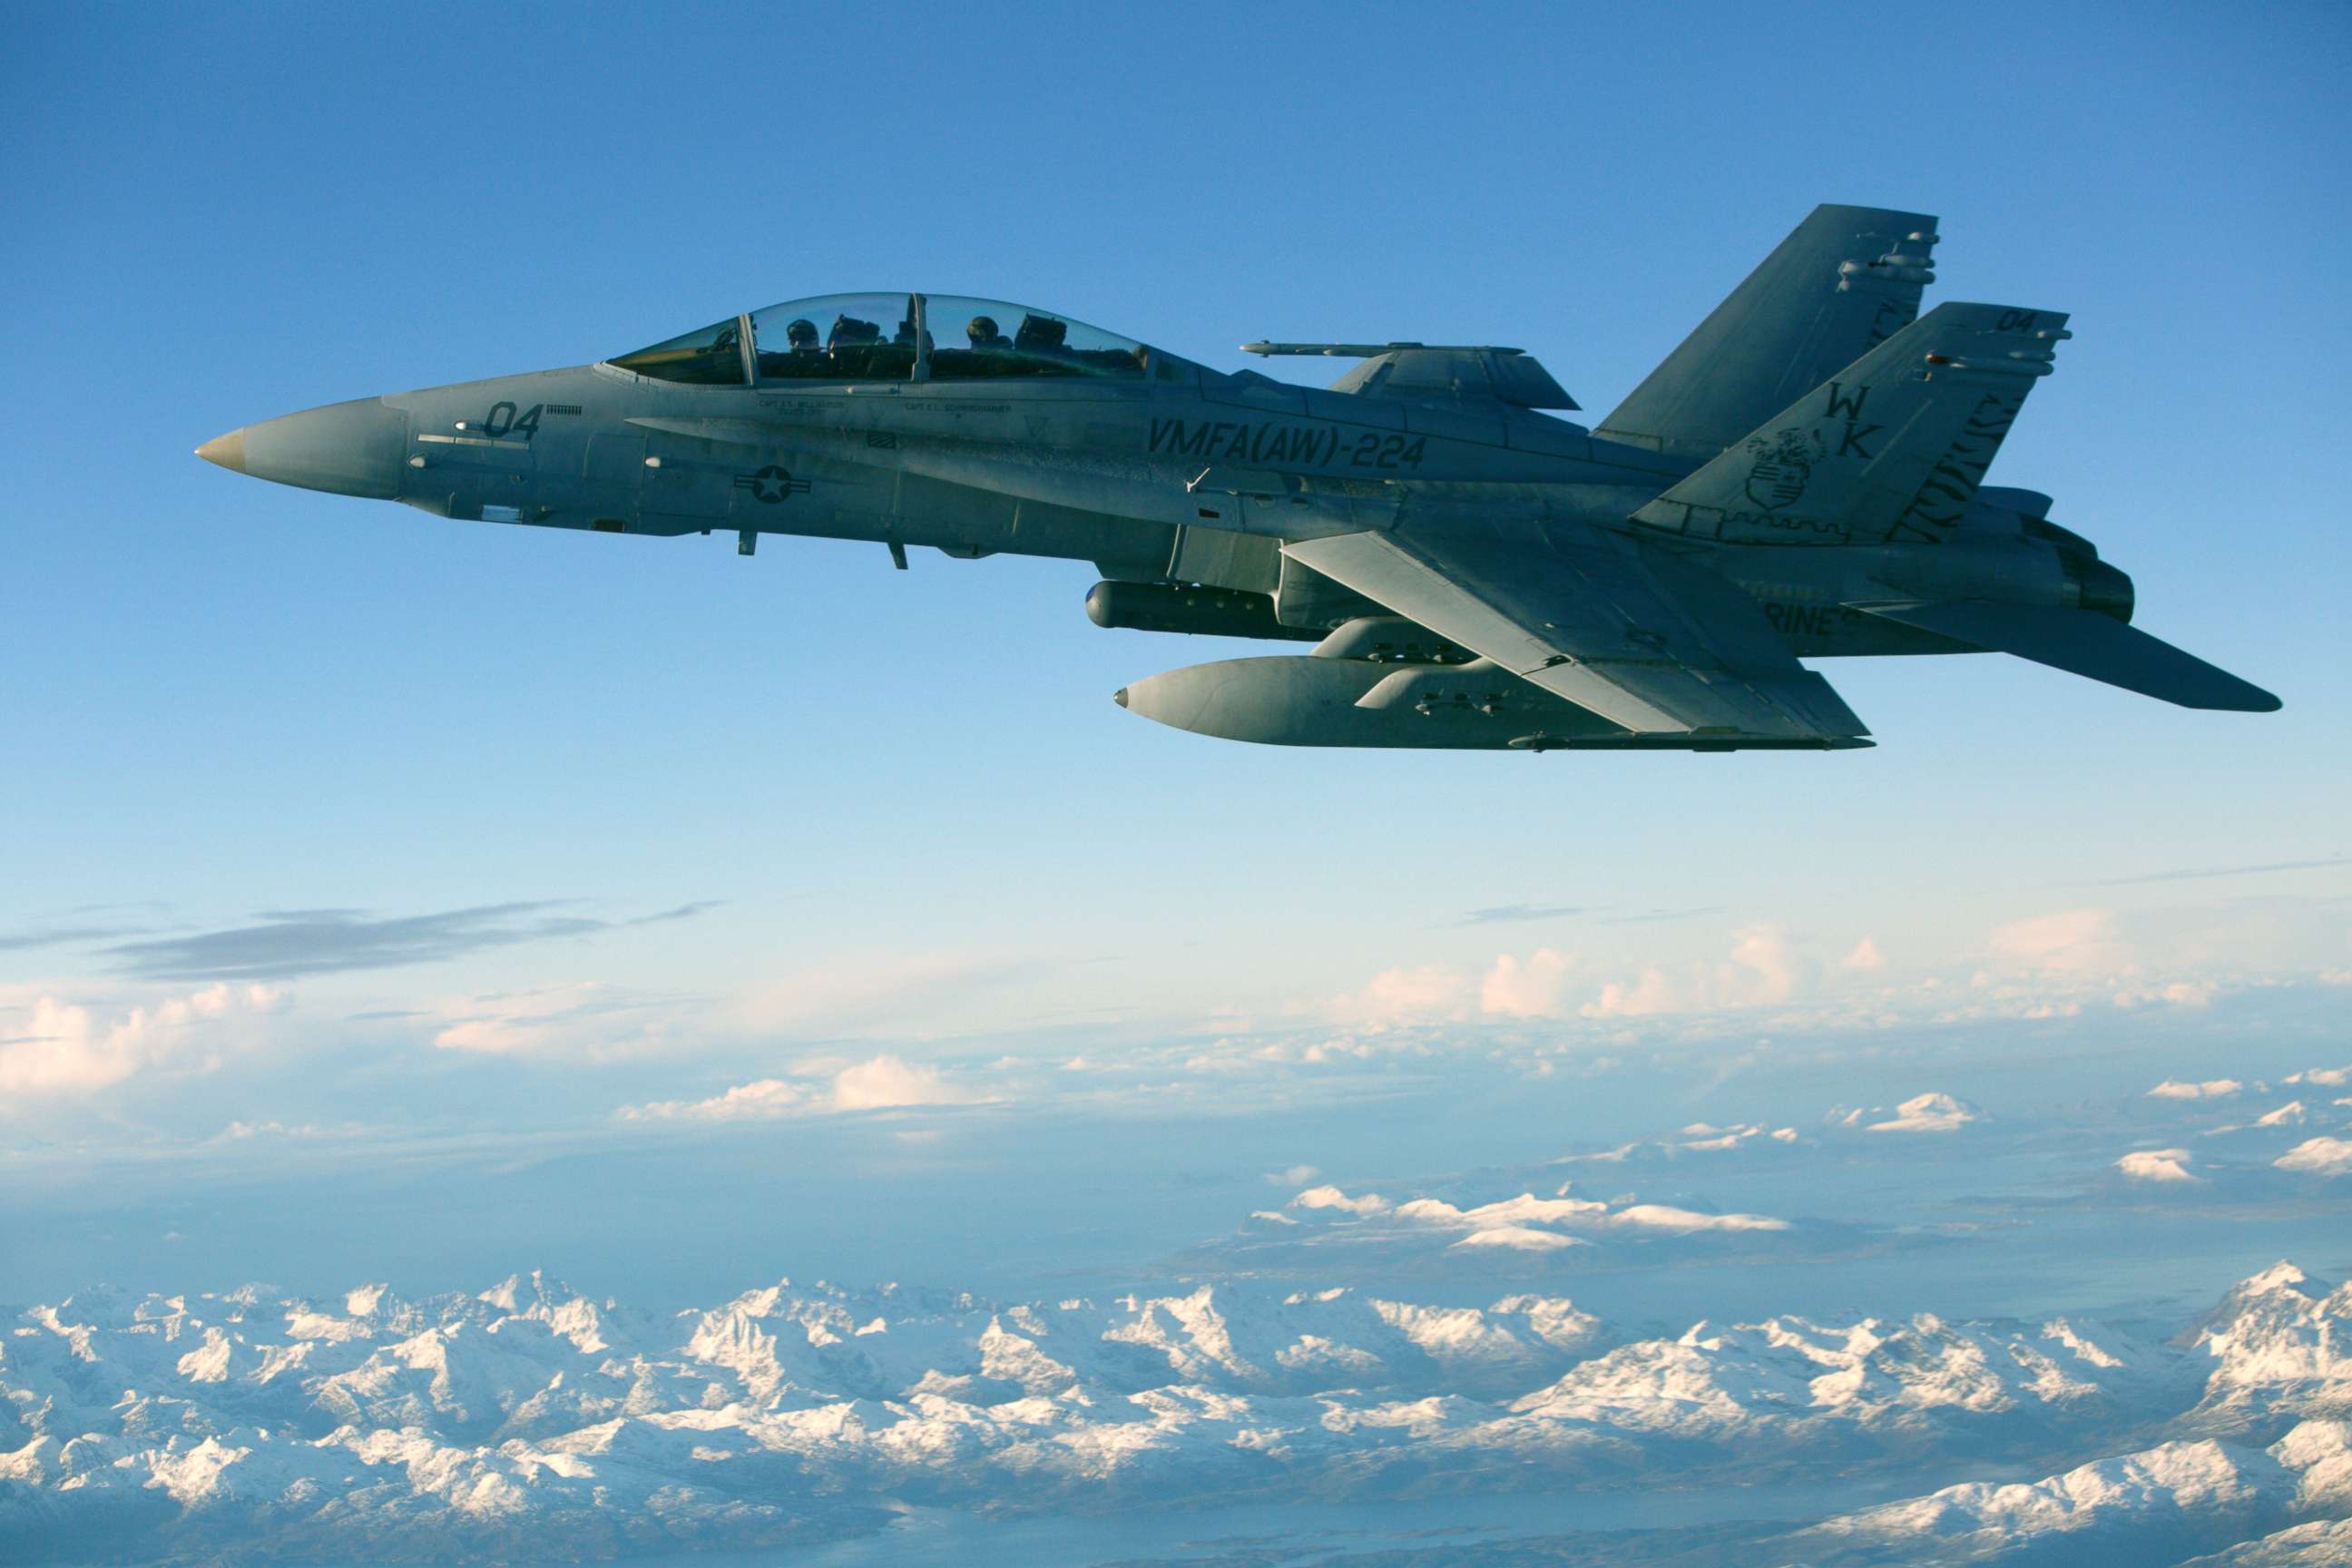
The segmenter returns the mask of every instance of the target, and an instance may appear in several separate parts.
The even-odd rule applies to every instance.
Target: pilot
[[[1057,319],[1034,314],[1025,315],[1013,338],[1013,348],[1025,354],[1045,358],[1065,357],[1067,323]]]
[[[1013,345],[1002,333],[997,323],[992,317],[982,314],[971,317],[967,325],[967,333],[971,348],[976,351],[999,351],[1008,349]]]
[[[791,353],[794,354],[815,354],[821,352],[818,331],[813,321],[805,318],[795,318],[787,324],[786,335]]]

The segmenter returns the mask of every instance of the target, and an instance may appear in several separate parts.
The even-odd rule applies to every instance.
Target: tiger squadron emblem
[[[1746,441],[1746,449],[1756,458],[1745,482],[1745,493],[1753,503],[1769,513],[1801,500],[1816,463],[1826,455],[1825,444],[1818,434],[1790,426],[1768,436],[1759,434]]]

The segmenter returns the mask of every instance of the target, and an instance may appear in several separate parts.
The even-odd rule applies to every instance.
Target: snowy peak
[[[2325,1407],[2346,1382],[2340,1347],[2350,1299],[2284,1264],[2242,1281],[2189,1340],[2168,1348],[2086,1323],[1774,1316],[1620,1343],[1569,1298],[1528,1291],[1475,1304],[1236,1280],[1192,1281],[1119,1299],[994,1303],[948,1291],[768,1286],[709,1310],[658,1317],[586,1300],[540,1275],[518,1274],[479,1293],[404,1300],[378,1284],[313,1301],[90,1293],[22,1314],[0,1345],[0,1540],[47,1555],[191,1556],[266,1537],[283,1554],[330,1561],[358,1557],[614,1556],[645,1541],[751,1551],[875,1530],[887,1502],[1012,1512],[1198,1502],[1215,1497],[1348,1499],[1425,1489],[1615,1487],[1645,1469],[1700,1487],[2048,1455],[2043,1481],[1967,1484],[1819,1525],[1794,1561],[1906,1561],[1921,1540],[2075,1541],[2154,1519],[2278,1529],[2352,1503],[2352,1427]],[[1500,1199],[1486,1219],[1556,1226],[1591,1213],[1566,1197]],[[2066,1468],[2112,1432],[2133,1435],[2128,1453]]]
[[[1629,1343],[1580,1364],[1556,1383],[1515,1403],[1514,1410],[1547,1417],[1622,1424],[1717,1442],[1769,1431],[1835,1442],[1858,1428],[1936,1423],[1967,1426],[1969,1418],[2022,1415],[2039,1427],[2147,1395],[2148,1381],[2139,1364],[2154,1353],[2116,1338],[2111,1350],[2063,1321],[2035,1331],[1955,1326],[1925,1314],[1901,1325],[1867,1319],[1848,1325],[1827,1325],[1789,1316],[1745,1325],[1696,1324],[1676,1340]]]
[[[1964,1548],[2016,1550],[2068,1541],[2088,1552],[2092,1540],[2158,1522],[2175,1525],[2199,1520],[2233,1534],[2255,1515],[2283,1513],[2294,1479],[2270,1453],[2205,1440],[2168,1443],[2143,1451],[2095,1462],[2032,1483],[1958,1485],[1918,1498],[1827,1521],[1804,1534],[1826,1543],[1897,1545],[1910,1542],[1954,1560]],[[2149,1560],[2171,1561],[2173,1552]]]
[[[2210,1364],[2200,1415],[2226,1428],[2264,1418],[2352,1412],[2352,1286],[2330,1289],[2285,1261],[2240,1282],[2195,1328],[2187,1343]]]
[[[2288,1520],[2352,1506],[2352,1465],[2343,1422],[2305,1422],[2265,1448],[2210,1439],[2179,1440],[2086,1464],[2031,1483],[1957,1485],[1920,1497],[1830,1520],[1786,1539],[1785,1544],[1824,1562],[1973,1561],[2020,1556],[2034,1562],[2174,1563],[2191,1552],[2269,1531],[2281,1554],[2265,1555],[2265,1545],[2239,1549],[2218,1560],[2244,1564],[2293,1563],[2313,1568],[2347,1560],[2335,1547],[2352,1542],[2340,1520],[2289,1524]],[[2305,1542],[2316,1547],[2310,1556],[2285,1554]]]

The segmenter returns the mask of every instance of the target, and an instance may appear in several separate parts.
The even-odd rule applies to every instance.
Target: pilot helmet
[[[819,339],[817,329],[813,321],[805,318],[795,318],[786,326],[786,336],[789,343],[796,348],[814,348],[817,346]]]
[[[968,323],[967,333],[970,340],[976,344],[992,343],[1001,341],[1000,328],[992,317],[983,314],[972,316]]]

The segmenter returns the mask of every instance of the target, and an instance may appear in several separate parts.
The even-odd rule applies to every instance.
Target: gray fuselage
[[[259,478],[406,503],[436,515],[623,534],[790,534],[931,547],[962,559],[1003,552],[1087,561],[1115,582],[1200,584],[1272,597],[1284,626],[1322,631],[1380,609],[1285,561],[1281,542],[1368,528],[1474,526],[1483,514],[1551,515],[1615,527],[1690,470],[1690,463],[1592,437],[1582,426],[1523,408],[1462,408],[1286,384],[1251,373],[1226,374],[1157,352],[1146,377],[683,385],[605,363],[441,386],[312,410],[248,427],[207,447],[205,455]],[[1982,521],[1937,543],[1838,547],[1679,541],[1755,597],[1793,653],[1804,657],[1965,651],[1946,638],[1842,607],[1859,599],[1973,597],[2060,605],[2080,590],[2065,553],[1988,495],[1978,503]]]

